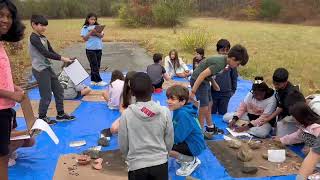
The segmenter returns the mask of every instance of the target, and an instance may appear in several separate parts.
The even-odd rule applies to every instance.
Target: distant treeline
[[[85,17],[88,12],[94,12],[101,16],[116,16],[120,7],[120,4],[126,2],[126,0],[12,0],[16,5],[19,10],[19,12],[23,18],[29,18],[33,14],[42,14],[50,18],[81,18]]]

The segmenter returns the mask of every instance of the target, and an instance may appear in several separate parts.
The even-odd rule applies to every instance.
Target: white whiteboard
[[[85,70],[78,60],[76,58],[73,63],[68,66],[63,68],[64,72],[69,76],[72,82],[76,85],[80,84],[82,82],[89,77],[89,75]]]

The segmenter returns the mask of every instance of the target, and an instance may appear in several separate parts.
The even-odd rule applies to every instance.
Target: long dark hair
[[[19,41],[22,39],[23,39],[25,27],[21,20],[16,7],[11,1],[12,0],[2,0],[0,3],[0,9],[2,9],[6,7],[10,11],[12,18],[12,24],[9,30],[6,34],[0,36],[0,41],[15,42]]]
[[[176,49],[172,49],[169,53],[169,58],[172,63],[173,63],[174,69],[176,72],[176,69],[180,67],[180,64],[178,55],[178,51]],[[171,57],[171,53],[174,52],[175,54],[175,59],[172,59],[175,61],[172,61]]]
[[[265,92],[265,95],[264,99],[266,99],[270,97],[274,94],[274,90],[269,87],[268,86],[264,81],[263,77],[260,76],[256,76],[253,83],[251,91],[253,94],[256,91],[260,91]]]
[[[83,26],[89,26],[89,20],[91,17],[95,17],[96,19],[96,21],[94,25],[99,25],[98,20],[98,18],[96,14],[94,13],[89,13],[86,18],[84,23]]]
[[[123,88],[122,97],[123,103],[123,107],[126,108],[133,102],[131,102],[132,96],[132,94],[131,89],[129,84],[130,82],[133,78],[133,77],[136,73],[136,71],[129,71],[126,75]]]
[[[289,111],[292,116],[300,123],[305,127],[312,125],[314,123],[320,124],[320,116],[315,113],[305,102],[297,102],[289,108]]]
[[[122,72],[118,70],[114,70],[111,75],[111,78],[110,83],[109,83],[112,88],[112,82],[116,81],[117,79],[122,80],[124,80],[124,77]]]

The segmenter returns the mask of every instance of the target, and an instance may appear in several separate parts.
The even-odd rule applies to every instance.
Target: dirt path
[[[109,42],[104,44],[103,53],[101,61],[101,70],[106,67],[110,67],[106,70],[111,71],[117,69],[124,72],[133,70],[138,71],[145,71],[147,66],[153,62],[151,57],[146,54],[146,50],[135,43],[125,42]],[[79,44],[75,44],[65,49],[60,52],[63,56],[77,57],[85,68],[89,70],[90,68],[85,52],[85,46],[84,42]],[[54,70],[57,72],[61,71],[61,62],[53,61],[54,65]]]

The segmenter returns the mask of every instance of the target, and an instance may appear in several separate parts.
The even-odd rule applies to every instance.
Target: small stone
[[[243,173],[248,174],[256,174],[258,170],[258,168],[253,166],[244,166],[241,170]]]
[[[100,151],[94,150],[87,150],[82,153],[82,154],[90,156],[91,159],[98,159],[100,156]]]
[[[267,153],[263,153],[262,155],[263,159],[268,160],[268,154]]]
[[[228,141],[228,145],[229,147],[234,149],[238,149],[242,146],[242,142],[238,140],[234,139]]]
[[[247,147],[243,146],[242,146],[238,152],[237,155],[238,159],[244,162],[251,161],[253,157],[253,153],[251,149]]]
[[[259,149],[260,149],[261,145],[262,144],[258,141],[252,141],[248,143],[249,147],[254,150]]]
[[[109,142],[107,138],[105,137],[103,137],[98,140],[98,145],[105,147],[109,145]]]

